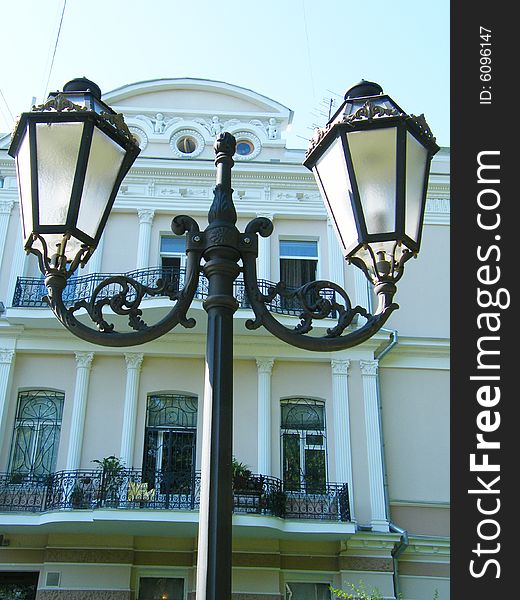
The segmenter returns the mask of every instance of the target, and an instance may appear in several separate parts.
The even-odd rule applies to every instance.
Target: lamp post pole
[[[232,545],[232,517],[233,505],[232,482],[233,352],[233,315],[239,306],[233,294],[233,284],[240,271],[238,264],[240,256],[236,246],[240,235],[235,225],[236,213],[232,200],[231,171],[235,149],[235,139],[229,134],[223,134],[215,144],[216,155],[217,181],[214,200],[208,215],[209,225],[205,232],[206,249],[203,255],[206,260],[203,271],[209,282],[209,292],[203,306],[208,315],[206,351],[206,374],[204,400],[204,426],[202,444],[202,472],[197,562],[197,597],[209,600],[231,599]]]

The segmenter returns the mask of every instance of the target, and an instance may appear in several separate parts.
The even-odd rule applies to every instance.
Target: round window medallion
[[[237,141],[236,148],[236,152],[234,158],[237,160],[252,160],[261,152],[261,143],[259,138],[251,132],[247,131],[239,131],[237,132],[232,132]]]
[[[190,136],[184,136],[177,140],[177,145],[176,143],[177,148],[181,153],[186,154],[193,154],[197,148],[197,144],[194,138]]]
[[[246,140],[238,140],[236,146],[236,153],[240,155],[241,156],[246,156],[250,154],[254,151],[254,147],[252,143]]]
[[[203,136],[195,130],[187,129],[181,130],[173,134],[170,140],[170,147],[174,155],[179,158],[193,158],[202,153],[205,143]]]

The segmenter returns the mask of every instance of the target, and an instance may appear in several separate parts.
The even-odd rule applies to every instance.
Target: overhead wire
[[[47,93],[50,79],[52,73],[53,67],[58,45],[64,17],[67,1],[68,0],[64,0],[57,34],[55,42],[47,79],[43,93],[42,98],[42,102],[46,97]]]
[[[306,10],[305,1],[306,0],[302,0],[302,11],[303,17],[306,48],[310,80],[312,90],[313,102],[316,103],[316,96],[317,98],[315,83],[313,67],[312,62],[312,57],[310,47],[310,43]],[[309,142],[309,138],[299,135],[296,136]]]
[[[8,103],[6,98],[1,89],[0,90],[0,95],[3,100],[3,102],[5,105],[9,114],[11,120],[11,124],[14,125],[15,121],[15,119]],[[0,104],[0,109],[4,118],[7,123],[10,120],[6,117],[5,113]]]

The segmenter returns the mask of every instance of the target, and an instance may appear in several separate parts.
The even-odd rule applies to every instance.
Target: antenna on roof
[[[308,129],[314,129],[323,127],[330,119],[340,100],[342,100],[342,96],[334,92],[327,90],[330,96],[325,96],[320,102],[317,108],[311,113],[315,116],[318,117],[319,121],[312,124]]]

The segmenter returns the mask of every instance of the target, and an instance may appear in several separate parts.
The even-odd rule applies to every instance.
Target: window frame
[[[186,264],[187,257],[185,247],[185,237],[180,236],[176,236],[170,232],[159,232],[159,247],[158,251],[159,259],[159,266],[163,267],[162,258],[180,258],[180,267],[181,269],[185,268]],[[170,252],[162,250],[162,239],[168,238],[184,240],[184,251],[178,251]]]
[[[327,408],[327,402],[323,399],[314,397],[298,396],[280,398],[280,475],[285,487],[286,480],[285,473],[285,436],[298,436],[299,448],[299,490],[285,490],[292,494],[302,494],[306,495],[319,494],[324,492],[308,491],[307,472],[307,461],[306,450],[315,450],[318,444],[314,444],[308,443],[307,436],[312,435],[317,435],[322,436],[322,444],[320,445],[322,449],[324,462],[324,485],[325,489],[329,480],[328,450],[327,439],[327,420],[326,416]],[[308,429],[293,427],[284,427],[282,413],[283,413],[283,404],[306,405],[322,406],[323,429]]]
[[[282,280],[282,260],[314,261],[316,263],[315,278],[317,280],[321,278],[321,265],[320,242],[320,238],[313,236],[303,236],[285,235],[281,234],[278,239],[278,259],[279,279]],[[287,253],[287,254],[282,253],[281,246],[282,242],[314,242],[316,246],[316,256],[310,257],[296,255]]]
[[[135,594],[136,600],[141,600],[140,595],[140,582],[142,578],[146,578],[183,579],[183,600],[188,600],[188,592],[189,574],[187,569],[176,567],[168,567],[167,573],[163,570],[156,568],[145,568],[138,569],[136,576],[136,587]]]
[[[61,438],[61,430],[63,423],[63,416],[65,401],[65,391],[53,388],[22,388],[18,390],[11,440],[9,451],[8,473],[12,475],[18,474],[23,477],[45,477],[54,473],[56,468]],[[47,398],[53,397],[60,399],[60,406],[54,406],[57,416],[54,420],[33,418],[20,418],[21,403],[25,395],[33,394],[35,400],[45,394]],[[56,446],[52,451],[52,464],[48,472],[40,473],[35,473],[35,468],[39,465],[35,464],[38,454],[41,449],[40,438],[45,434],[41,432],[45,426],[50,426],[54,429],[52,446]],[[15,469],[14,461],[17,454],[18,440],[18,433],[24,426],[33,428],[30,438],[30,467],[28,471]],[[26,466],[24,461],[22,466]]]
[[[332,600],[332,592],[330,592],[330,588],[333,584],[329,577],[322,577],[317,582],[316,577],[318,577],[314,574],[306,576],[302,574],[296,575],[289,575],[285,577],[283,583],[283,600],[292,600],[292,591],[287,587],[293,584],[318,585],[325,585],[329,590],[329,600]]]
[[[164,452],[169,450],[167,442],[165,434],[185,434],[193,436],[192,453],[191,476],[194,481],[197,468],[197,448],[199,433],[200,404],[198,395],[190,392],[174,391],[157,391],[153,392],[149,392],[146,397],[144,430],[143,435],[143,451],[142,468],[143,474],[152,474],[148,469],[147,453],[150,449],[148,446],[149,435],[156,433],[156,437],[155,450],[158,452],[154,455],[155,467],[153,474],[155,485],[157,477],[163,472],[163,464]],[[187,398],[191,400],[196,408],[190,412],[194,416],[194,425],[183,425],[179,423],[159,424],[150,424],[150,402],[155,398],[161,397]],[[175,495],[182,492],[167,489],[168,483],[164,482],[165,488],[159,492],[162,495]],[[190,493],[194,493],[193,489]]]

